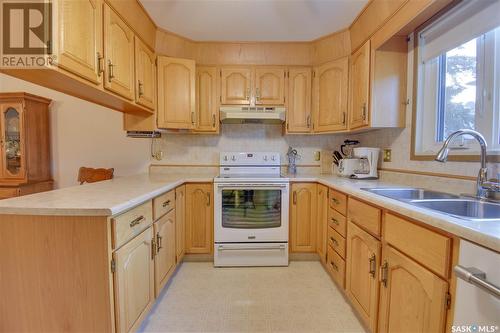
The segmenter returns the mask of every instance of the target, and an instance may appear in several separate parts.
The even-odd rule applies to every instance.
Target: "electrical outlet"
[[[383,161],[386,162],[391,162],[392,158],[392,150],[390,149],[383,149]]]
[[[314,154],[314,160],[316,161],[320,161],[321,157],[321,152],[319,151],[315,151]]]

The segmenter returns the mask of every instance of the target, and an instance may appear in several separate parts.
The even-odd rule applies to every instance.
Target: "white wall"
[[[150,161],[150,139],[143,139],[127,138],[122,126],[122,113],[49,89],[2,74],[0,74],[0,92],[9,92],[22,91],[45,97],[53,100],[50,110],[51,123],[52,157],[53,178],[57,187],[65,187],[77,184],[77,175],[79,166],[115,168],[115,175],[120,176],[146,172]]]

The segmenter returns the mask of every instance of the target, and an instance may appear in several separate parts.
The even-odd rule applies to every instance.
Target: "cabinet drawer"
[[[331,227],[328,227],[328,244],[343,258],[345,258],[346,244],[345,238],[343,237],[336,231]]]
[[[330,274],[336,283],[344,289],[345,287],[344,282],[345,284],[345,261],[330,247],[328,247],[327,254],[327,269]]]
[[[374,235],[379,236],[381,235],[381,210],[368,204],[362,202],[352,198],[349,198],[348,207],[348,219],[352,222],[356,224]]]
[[[0,199],[4,199],[8,198],[15,197],[19,196],[20,191],[19,188],[0,188]]]
[[[329,197],[330,207],[336,210],[340,213],[345,216],[346,215],[347,207],[347,196],[344,194],[340,192],[330,189],[329,192]]]
[[[172,190],[168,192],[153,199],[154,217],[155,222],[157,220],[162,216],[167,213],[174,208],[175,208],[175,190]]]
[[[346,217],[342,215],[338,212],[332,208],[329,208],[328,217],[328,225],[334,229],[341,235],[346,238],[347,224]]]
[[[112,218],[113,237],[112,242],[114,249],[119,247],[152,224],[152,202],[151,200],[122,214]]]
[[[451,238],[447,237],[403,219],[389,213],[385,213],[384,238],[387,242],[404,253],[443,277],[449,277],[449,268],[452,242]]]

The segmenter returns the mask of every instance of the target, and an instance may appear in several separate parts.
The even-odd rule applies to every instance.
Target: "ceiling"
[[[348,27],[369,0],[139,0],[158,27],[197,41],[310,41]]]

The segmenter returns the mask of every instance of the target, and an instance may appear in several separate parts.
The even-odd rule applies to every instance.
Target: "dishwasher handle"
[[[492,295],[498,299],[500,299],[500,287],[486,280],[486,273],[474,267],[465,267],[457,264],[454,268],[455,274],[456,272],[457,277],[465,281],[482,289],[488,293]]]

